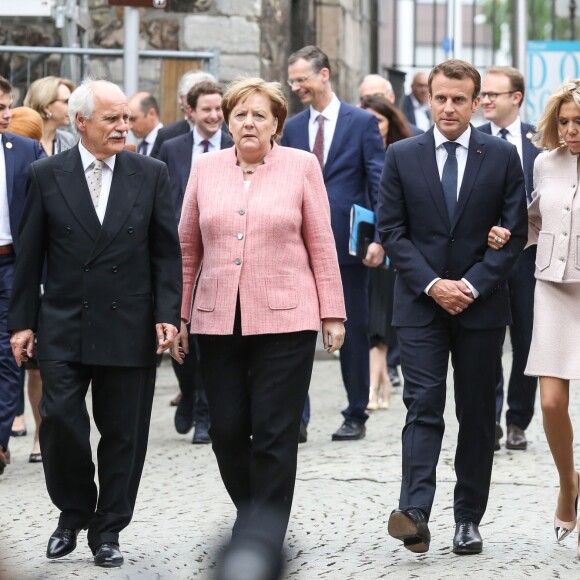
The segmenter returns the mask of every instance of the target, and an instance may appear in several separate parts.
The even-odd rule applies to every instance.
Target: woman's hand
[[[181,322],[181,327],[179,332],[176,336],[173,343],[170,353],[173,359],[180,364],[183,364],[183,360],[185,357],[185,355],[189,353],[189,347],[188,340],[189,334],[186,323],[183,319]]]
[[[493,226],[488,234],[488,246],[494,250],[498,250],[502,249],[509,240],[511,236],[511,232],[507,229],[500,226]]]
[[[342,320],[333,318],[328,318],[322,320],[322,333],[324,346],[328,353],[332,353],[340,349],[344,342],[345,334],[345,328]]]

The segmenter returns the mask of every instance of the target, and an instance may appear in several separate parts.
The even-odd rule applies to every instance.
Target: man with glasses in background
[[[366,408],[369,397],[368,275],[366,266],[377,267],[384,262],[384,251],[376,238],[369,246],[364,259],[349,255],[350,212],[354,203],[376,211],[378,188],[384,160],[384,149],[376,118],[366,111],[340,101],[333,91],[330,80],[331,70],[328,56],[315,46],[306,46],[290,56],[288,63],[288,83],[292,90],[308,108],[287,121],[282,138],[282,145],[313,152],[319,160],[328,194],[331,211],[331,221],[338,254],[347,313],[346,338],[340,352],[341,371],[348,398],[348,406],[343,412],[344,422],[332,436],[333,441],[357,440],[365,437]],[[306,440],[306,427],[309,417],[309,402],[307,402],[301,430],[302,441]]]
[[[533,245],[521,253],[508,277],[511,307],[513,321],[510,327],[513,359],[507,395],[508,409],[506,413],[507,436],[506,447],[513,450],[524,450],[528,447],[525,432],[533,417],[537,382],[537,378],[524,375],[532,334],[535,281],[534,272],[537,245]],[[524,100],[525,84],[523,75],[513,67],[504,66],[489,68],[482,82],[481,105],[484,117],[490,122],[477,128],[482,132],[496,136],[514,144],[518,151],[524,172],[527,203],[531,203],[531,194],[533,190],[533,167],[535,159],[541,151],[531,142],[535,131],[533,126],[521,121],[519,113]],[[504,397],[503,370],[501,370],[496,389],[496,424],[495,451],[499,450],[503,431],[500,423]]]

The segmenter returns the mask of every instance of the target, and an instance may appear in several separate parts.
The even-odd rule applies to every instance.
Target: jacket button
[[[90,267],[88,265],[84,267],[84,271],[86,272],[89,272],[90,271]]]
[[[238,233],[237,235],[237,239],[239,240],[243,240],[244,236],[244,234],[242,233]]]
[[[67,227],[65,231],[66,231],[67,234],[71,234],[72,232],[72,228],[68,227]]]
[[[450,242],[452,242],[452,244],[455,240],[455,238],[454,237],[450,237]]]
[[[84,309],[88,309],[89,308],[89,304],[86,300],[84,303],[83,301],[83,307]]]
[[[111,308],[113,309],[117,309],[117,304],[118,303],[114,302],[112,303],[111,304]]]
[[[240,209],[239,212],[240,215],[244,215],[245,214],[245,210],[244,209]]]
[[[240,258],[236,258],[235,263],[237,265],[241,265],[242,261]]]
[[[128,234],[132,234],[134,233],[134,229],[133,227],[129,227],[127,230]]]
[[[113,266],[112,268],[112,272],[115,273],[119,272],[118,271],[118,266]]]

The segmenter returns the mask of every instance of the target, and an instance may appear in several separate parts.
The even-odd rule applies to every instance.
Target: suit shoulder
[[[306,117],[308,117],[310,113],[309,114],[309,109],[306,109],[300,112],[295,115],[294,115],[288,119],[286,121],[284,129],[285,130],[292,127],[296,124],[298,123]]]
[[[125,157],[132,163],[137,165],[146,170],[151,170],[157,172],[166,168],[166,164],[164,162],[152,157],[143,155],[137,153],[132,151],[125,150],[120,153],[116,154],[121,158]]]
[[[485,134],[491,134],[491,123],[487,122],[488,123],[485,123],[476,127],[477,130]]]
[[[12,142],[15,146],[24,147],[29,151],[34,151],[39,148],[39,143],[33,139],[12,133],[5,133],[7,143],[8,142]]]

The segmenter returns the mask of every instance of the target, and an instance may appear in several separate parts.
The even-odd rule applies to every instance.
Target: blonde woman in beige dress
[[[554,526],[557,540],[561,541],[580,526],[578,519],[578,498],[580,483],[573,456],[573,429],[568,411],[570,380],[580,379],[580,354],[577,347],[577,341],[580,334],[580,199],[579,188],[580,120],[580,80],[566,81],[550,98],[538,126],[537,144],[546,149],[535,161],[533,200],[528,210],[529,218],[528,245],[537,244],[535,304],[532,342],[525,374],[539,377],[544,429],[559,476],[560,487],[554,519]],[[509,232],[501,228],[493,228],[488,239],[489,245],[499,249],[509,240]],[[580,542],[576,552],[580,558]]]

